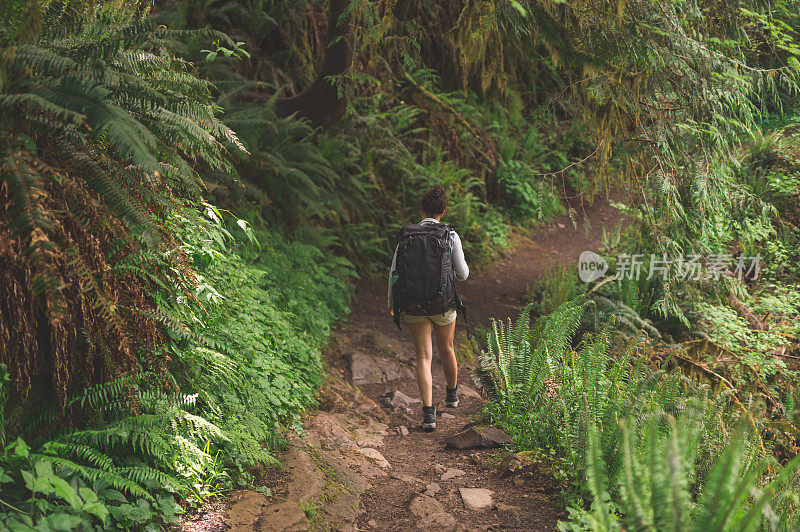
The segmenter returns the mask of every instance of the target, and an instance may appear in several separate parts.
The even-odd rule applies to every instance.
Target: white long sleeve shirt
[[[452,254],[452,263],[456,279],[463,281],[467,279],[469,275],[469,268],[465,260],[462,244],[459,236],[454,230],[450,230],[449,241]],[[396,267],[397,251],[396,247],[393,257],[389,273],[388,292],[388,308],[392,310],[393,306],[392,288],[393,278]],[[425,224],[438,223],[437,219],[428,217],[419,222],[420,225]]]

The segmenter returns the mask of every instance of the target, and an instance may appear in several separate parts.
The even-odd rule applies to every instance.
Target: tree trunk
[[[350,47],[345,37],[349,28],[347,22],[338,20],[348,4],[348,0],[330,0],[328,10],[328,20],[327,37],[328,47],[316,79],[309,87],[297,95],[277,100],[275,109],[278,116],[288,116],[294,113],[301,117],[307,118],[313,125],[328,125],[334,122],[343,114],[345,107],[345,100],[339,96],[337,87],[332,85],[327,77],[344,73],[350,62]]]

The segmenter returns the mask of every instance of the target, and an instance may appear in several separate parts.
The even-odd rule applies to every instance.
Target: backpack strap
[[[393,294],[393,320],[398,328],[398,330],[402,330],[400,323],[400,313],[399,304],[397,300],[397,296]]]
[[[400,309],[399,294],[397,293],[398,285],[399,281],[400,283],[399,277],[396,282],[390,285],[390,289],[392,292],[393,320],[399,330],[402,330],[400,323]],[[398,240],[402,233],[402,229],[398,234]],[[399,248],[398,250],[398,256],[399,254]]]
[[[461,314],[463,316],[464,320],[467,337],[468,340],[472,338],[472,332],[468,322],[467,315],[467,311],[466,307],[456,292],[455,301],[455,307],[457,314]]]
[[[461,302],[461,312],[463,316],[465,325],[467,339],[470,340],[472,339],[472,332],[468,322],[467,315],[466,307]]]

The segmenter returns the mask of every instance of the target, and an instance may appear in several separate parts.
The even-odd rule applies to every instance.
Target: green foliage
[[[711,254],[732,258],[739,252],[749,257],[760,255],[758,277],[741,282],[732,278],[663,281],[658,274],[647,280],[649,252],[659,253],[644,222],[624,235],[608,237],[604,253],[612,267],[607,275],[615,275],[614,257],[622,253],[642,253],[644,258],[639,279],[624,278],[611,282],[601,281],[589,291],[596,302],[599,317],[615,316],[618,328],[631,336],[643,331],[654,341],[661,342],[724,377],[735,386],[756,394],[771,404],[770,415],[781,418],[780,407],[784,390],[795,377],[792,360],[795,355],[798,317],[796,290],[797,268],[795,258],[797,231],[796,205],[797,141],[789,128],[776,133],[759,135],[739,152],[730,164],[721,187],[715,191],[696,192],[693,201],[716,202],[717,194],[741,202],[739,208],[719,213],[708,220],[702,237],[693,244],[692,253],[707,250],[701,260],[711,259]],[[668,276],[675,277],[677,273],[673,268]]]
[[[545,181],[536,182],[533,178],[534,174],[531,167],[514,159],[503,163],[498,170],[498,180],[506,197],[511,198],[509,210],[512,215],[538,220],[546,219],[561,213],[563,209],[553,185]]]
[[[597,322],[613,316],[618,330],[668,341],[702,324],[709,342],[736,356],[777,400],[768,413],[797,421],[796,391],[782,388],[779,376],[790,374],[772,351],[793,349],[798,307],[795,291],[800,244],[797,153],[791,126],[777,134],[759,134],[759,122],[793,104],[798,66],[794,1],[729,3],[509,1],[346,3],[347,42],[354,56],[327,78],[346,99],[347,118],[322,130],[276,112],[276,101],[310,86],[327,51],[325,2],[182,0],[160,2],[155,17],[143,3],[14,0],[0,7],[0,178],[0,363],[0,403],[28,394],[51,398],[49,383],[38,382],[39,354],[46,353],[57,400],[9,401],[10,415],[0,408],[4,524],[48,529],[167,526],[181,509],[249,480],[247,466],[269,461],[284,425],[296,423],[321,377],[320,351],[336,319],[348,311],[348,277],[386,265],[398,227],[419,218],[419,197],[429,185],[443,184],[451,197],[446,221],[460,232],[470,263],[483,262],[507,245],[513,225],[535,223],[563,211],[559,197],[620,184],[645,198],[627,209],[637,228],[613,247],[627,252],[764,253],[770,286],[744,301],[771,325],[768,333],[755,332],[719,301],[720,286],[679,287],[656,280],[618,280],[590,290]],[[722,507],[732,511],[720,528],[760,523],[768,501],[751,490],[766,486],[760,433],[746,434],[727,447],[733,415],[727,396],[690,385],[677,374],[650,371],[634,347],[609,355],[612,331],[602,328],[573,348],[574,331],[586,326],[587,301],[569,302],[586,288],[564,272],[543,284],[539,312],[554,314],[530,327],[530,307],[516,324],[495,324],[477,376],[495,402],[489,411],[525,447],[542,445],[568,462],[582,505],[572,516],[596,527],[653,528],[696,524]],[[209,199],[251,220],[252,225],[206,203]],[[743,138],[752,140],[743,154],[736,151]],[[797,449],[787,437],[781,449]]]
[[[16,442],[8,445],[0,459],[0,480],[11,485],[3,489],[5,513],[0,513],[0,522],[12,530],[91,530],[98,525],[111,528],[127,528],[155,521],[174,522],[176,516],[184,513],[172,494],[180,487],[177,481],[155,469],[139,465],[122,467],[112,463],[111,459],[89,446],[78,446],[51,440],[35,452],[19,437]],[[156,433],[151,427],[149,437]]]
[[[30,455],[30,450],[21,438],[5,450],[10,450],[17,459],[27,463],[27,468],[19,471],[24,482],[25,490],[31,494],[28,501],[37,512],[26,513],[5,502],[8,507],[18,512],[4,520],[5,526],[13,530],[35,529],[46,530],[73,530],[82,525],[88,525],[95,517],[101,524],[111,523],[107,506],[98,499],[98,494],[92,489],[81,483],[77,487],[55,473],[51,462],[44,460],[37,460]],[[9,483],[15,480],[0,469],[0,482]]]
[[[230,433],[231,445],[244,466],[267,458],[262,448],[279,422],[290,422],[310,402],[321,375],[320,348],[327,338],[333,321],[347,311],[348,290],[344,280],[352,271],[347,261],[329,256],[314,246],[287,242],[277,235],[268,235],[257,254],[251,249],[255,262],[248,266],[232,249],[232,236],[223,225],[220,211],[207,205],[204,218],[175,216],[172,223],[176,234],[180,235],[195,273],[195,298],[178,297],[163,302],[162,308],[169,323],[182,324],[171,331],[178,341],[170,353],[182,372],[175,378],[190,390],[202,390],[199,398],[207,409],[208,419]]]
[[[171,32],[153,24],[142,12],[103,4],[90,11],[79,4],[60,2],[43,5],[33,2],[27,15],[13,25],[5,25],[0,40],[4,48],[3,79],[0,108],[14,118],[3,135],[21,131],[35,139],[36,149],[30,154],[47,160],[55,154],[68,158],[59,163],[84,176],[84,180],[113,208],[115,214],[154,240],[152,213],[144,205],[157,198],[153,186],[163,174],[162,182],[188,193],[198,193],[198,180],[189,163],[199,161],[221,170],[228,167],[222,142],[241,149],[236,135],[216,118],[210,102],[210,84],[187,73],[189,65],[171,53],[166,44]],[[19,223],[20,228],[29,230],[35,220],[28,217]],[[26,26],[38,17],[39,31],[26,31]]]
[[[326,227],[326,244],[344,255],[361,269],[372,270],[391,253],[396,229],[419,218],[419,199],[427,188],[436,184],[444,186],[450,196],[446,221],[459,231],[471,260],[480,262],[506,244],[510,229],[499,211],[492,209],[481,197],[482,182],[468,169],[452,160],[432,131],[421,122],[422,107],[406,104],[386,106],[380,95],[357,100],[351,121],[341,132],[317,133],[308,124],[294,118],[277,118],[272,102],[256,105],[239,103],[236,93],[225,93],[219,100],[226,110],[222,120],[237,131],[248,151],[237,159],[237,176],[215,172],[206,176],[218,185],[211,191],[218,202],[229,204],[251,199],[262,208],[253,216],[263,216],[267,222],[308,238]],[[466,106],[462,97],[449,96],[450,103]]]
[[[767,525],[773,512],[761,511],[774,501],[786,523],[792,522],[792,506],[786,502],[786,479],[795,473],[798,463],[790,463],[763,494],[751,495],[763,479],[777,473],[760,443],[760,435],[749,432],[731,440],[731,428],[741,422],[728,393],[717,393],[705,386],[692,385],[677,372],[652,371],[638,354],[635,342],[611,355],[612,333],[609,325],[596,335],[586,334],[576,351],[572,349],[572,337],[591,302],[579,299],[565,303],[550,314],[530,325],[530,305],[513,326],[495,325],[487,340],[488,350],[481,358],[475,379],[492,401],[487,412],[524,449],[543,447],[563,458],[571,465],[572,485],[565,495],[575,507],[570,512],[571,524],[562,524],[562,530],[615,530],[637,526],[656,531],[677,523],[699,530],[715,516],[721,529]],[[732,485],[730,478],[737,478],[738,484]]]
[[[198,505],[233,485],[248,486],[252,478],[247,470],[257,463],[275,463],[270,453],[280,441],[281,426],[292,424],[311,401],[321,377],[320,351],[334,320],[347,311],[348,288],[344,281],[353,273],[349,263],[308,244],[289,241],[261,230],[259,241],[250,224],[235,219],[227,229],[221,211],[206,203],[201,213],[186,212],[172,214],[169,229],[178,238],[192,273],[186,283],[191,289],[183,292],[167,286],[151,295],[159,304],[158,318],[169,331],[167,374],[140,373],[95,386],[68,398],[63,409],[48,405],[33,415],[38,422],[25,428],[33,449],[19,440],[7,447],[0,463],[14,489],[4,489],[4,501],[14,507],[0,517],[10,528],[18,522],[55,528],[54,520],[65,519],[74,527],[102,523],[120,528],[171,521],[183,512],[182,505]],[[19,514],[19,510],[34,499],[36,511]],[[48,428],[69,421],[69,429],[54,433]],[[124,266],[136,269],[133,257]],[[29,454],[21,461],[18,448]],[[252,257],[247,263],[239,253]]]
[[[0,136],[0,178],[3,182],[0,238],[7,257],[2,267],[10,311],[4,311],[1,344],[18,346],[14,351],[0,347],[0,359],[7,363],[22,398],[43,379],[32,374],[43,354],[52,368],[52,386],[43,395],[54,394],[62,404],[71,390],[135,370],[144,345],[155,349],[164,341],[157,323],[146,318],[153,305],[146,295],[151,283],[163,282],[178,265],[161,261],[147,279],[137,279],[112,268],[127,256],[146,249],[157,255],[168,248],[172,236],[163,231],[164,216],[188,198],[199,197],[202,186],[193,165],[210,167],[222,172],[229,168],[228,149],[242,150],[236,135],[217,118],[211,97],[211,85],[192,74],[190,64],[176,56],[166,44],[175,33],[154,23],[139,3],[102,2],[96,5],[67,0],[43,1],[9,1],[0,14]],[[161,363],[159,354],[150,354],[143,370],[154,370]],[[40,297],[46,310],[43,318],[38,317]],[[226,41],[223,35],[208,31],[204,34]]]
[[[253,116],[232,109],[223,117],[239,128],[254,150],[248,154],[235,133],[216,116],[222,109],[213,103],[214,85],[197,77],[194,65],[174,54],[174,42],[184,39],[204,48],[209,66],[248,56],[242,45],[213,30],[185,32],[157,24],[142,5],[67,2],[13,2],[0,11],[0,97],[5,145],[0,148],[3,178],[3,248],[12,250],[7,276],[29,283],[30,297],[15,304],[34,315],[17,320],[29,329],[3,328],[8,346],[27,336],[22,356],[0,350],[3,362],[13,355],[12,378],[22,395],[40,383],[25,382],[39,352],[33,299],[44,296],[53,342],[40,350],[51,352],[59,401],[39,400],[16,407],[10,420],[0,415],[4,453],[0,460],[14,488],[4,490],[4,522],[57,529],[104,525],[122,528],[172,522],[183,504],[197,504],[233,483],[248,484],[248,466],[270,461],[283,424],[291,424],[311,399],[321,374],[320,350],[334,320],[346,312],[351,264],[309,244],[287,241],[277,233],[257,232],[242,219],[235,222],[250,243],[237,245],[217,209],[204,203],[205,214],[199,217],[192,206],[205,188],[198,171],[227,183],[236,183],[233,161],[286,178],[283,188],[265,189],[276,200],[295,206],[284,213],[322,206],[325,193],[312,194],[317,179],[338,179],[302,121],[278,121],[268,106]],[[31,444],[27,463],[20,459],[23,440],[4,448],[18,434]],[[72,370],[97,367],[97,375],[84,375]],[[23,292],[4,279],[11,293]],[[322,229],[325,250],[332,245]]]
[[[565,303],[578,297],[584,290],[584,286],[580,281],[576,271],[565,267],[556,267],[553,271],[547,270],[535,284],[527,298],[534,303],[532,308],[540,315],[549,314]]]
[[[775,324],[766,331],[757,331],[752,329],[747,322],[728,306],[716,305],[699,301],[696,305],[697,311],[702,317],[698,326],[719,351],[719,356],[731,356],[745,367],[738,371],[730,370],[734,376],[732,380],[736,382],[750,380],[750,371],[755,371],[757,379],[774,382],[777,374],[790,379],[796,378],[796,372],[789,370],[784,360],[774,356],[778,353],[782,353],[792,349],[792,340],[800,331],[800,323],[789,321]],[[707,355],[713,367],[714,363],[713,353],[715,349],[710,349]],[[796,309],[788,315],[799,316],[798,310]],[[746,372],[744,368],[750,368]]]
[[[694,446],[701,437],[701,424],[690,416],[684,416],[680,420],[651,418],[642,429],[648,436],[635,435],[625,427],[622,445],[624,476],[615,487],[622,496],[612,502],[603,482],[605,465],[597,450],[599,438],[597,425],[592,425],[589,435],[590,447],[587,477],[592,491],[592,505],[590,510],[570,509],[570,523],[559,523],[559,531],[594,530],[656,530],[679,529],[706,531],[777,529],[781,521],[770,504],[779,490],[785,489],[787,478],[796,473],[800,460],[799,456],[784,467],[763,486],[760,479],[768,464],[755,462],[744,432],[737,434],[717,458],[709,475],[698,482],[696,471],[702,459]]]
[[[498,210],[490,208],[486,212],[479,215],[472,224],[482,229],[488,242],[484,245],[490,250],[497,250],[507,248],[510,243],[509,239],[512,228],[505,220],[502,215]]]
[[[38,529],[91,529],[98,525],[111,528],[128,528],[149,523],[171,523],[184,511],[178,501],[204,500],[209,488],[219,481],[217,460],[209,455],[211,448],[225,442],[228,436],[197,413],[197,395],[170,394],[152,385],[153,375],[142,374],[139,383],[130,378],[123,378],[86,390],[69,400],[65,411],[52,409],[41,412],[39,423],[61,423],[72,417],[74,425],[67,430],[49,431],[46,439],[37,423],[27,427],[35,446],[28,446],[21,436],[5,447],[0,458],[0,481],[8,484],[3,490],[4,513],[0,513],[0,522],[12,529],[27,530],[26,526],[34,526]],[[78,413],[87,418],[84,423],[76,423],[73,416]]]

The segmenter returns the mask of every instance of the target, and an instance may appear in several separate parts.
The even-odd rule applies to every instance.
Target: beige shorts
[[[414,323],[419,323],[427,319],[431,321],[436,325],[443,326],[448,325],[456,320],[457,316],[457,313],[455,309],[449,309],[444,315],[440,314],[428,316],[408,315],[404,313],[405,322],[409,324]]]

